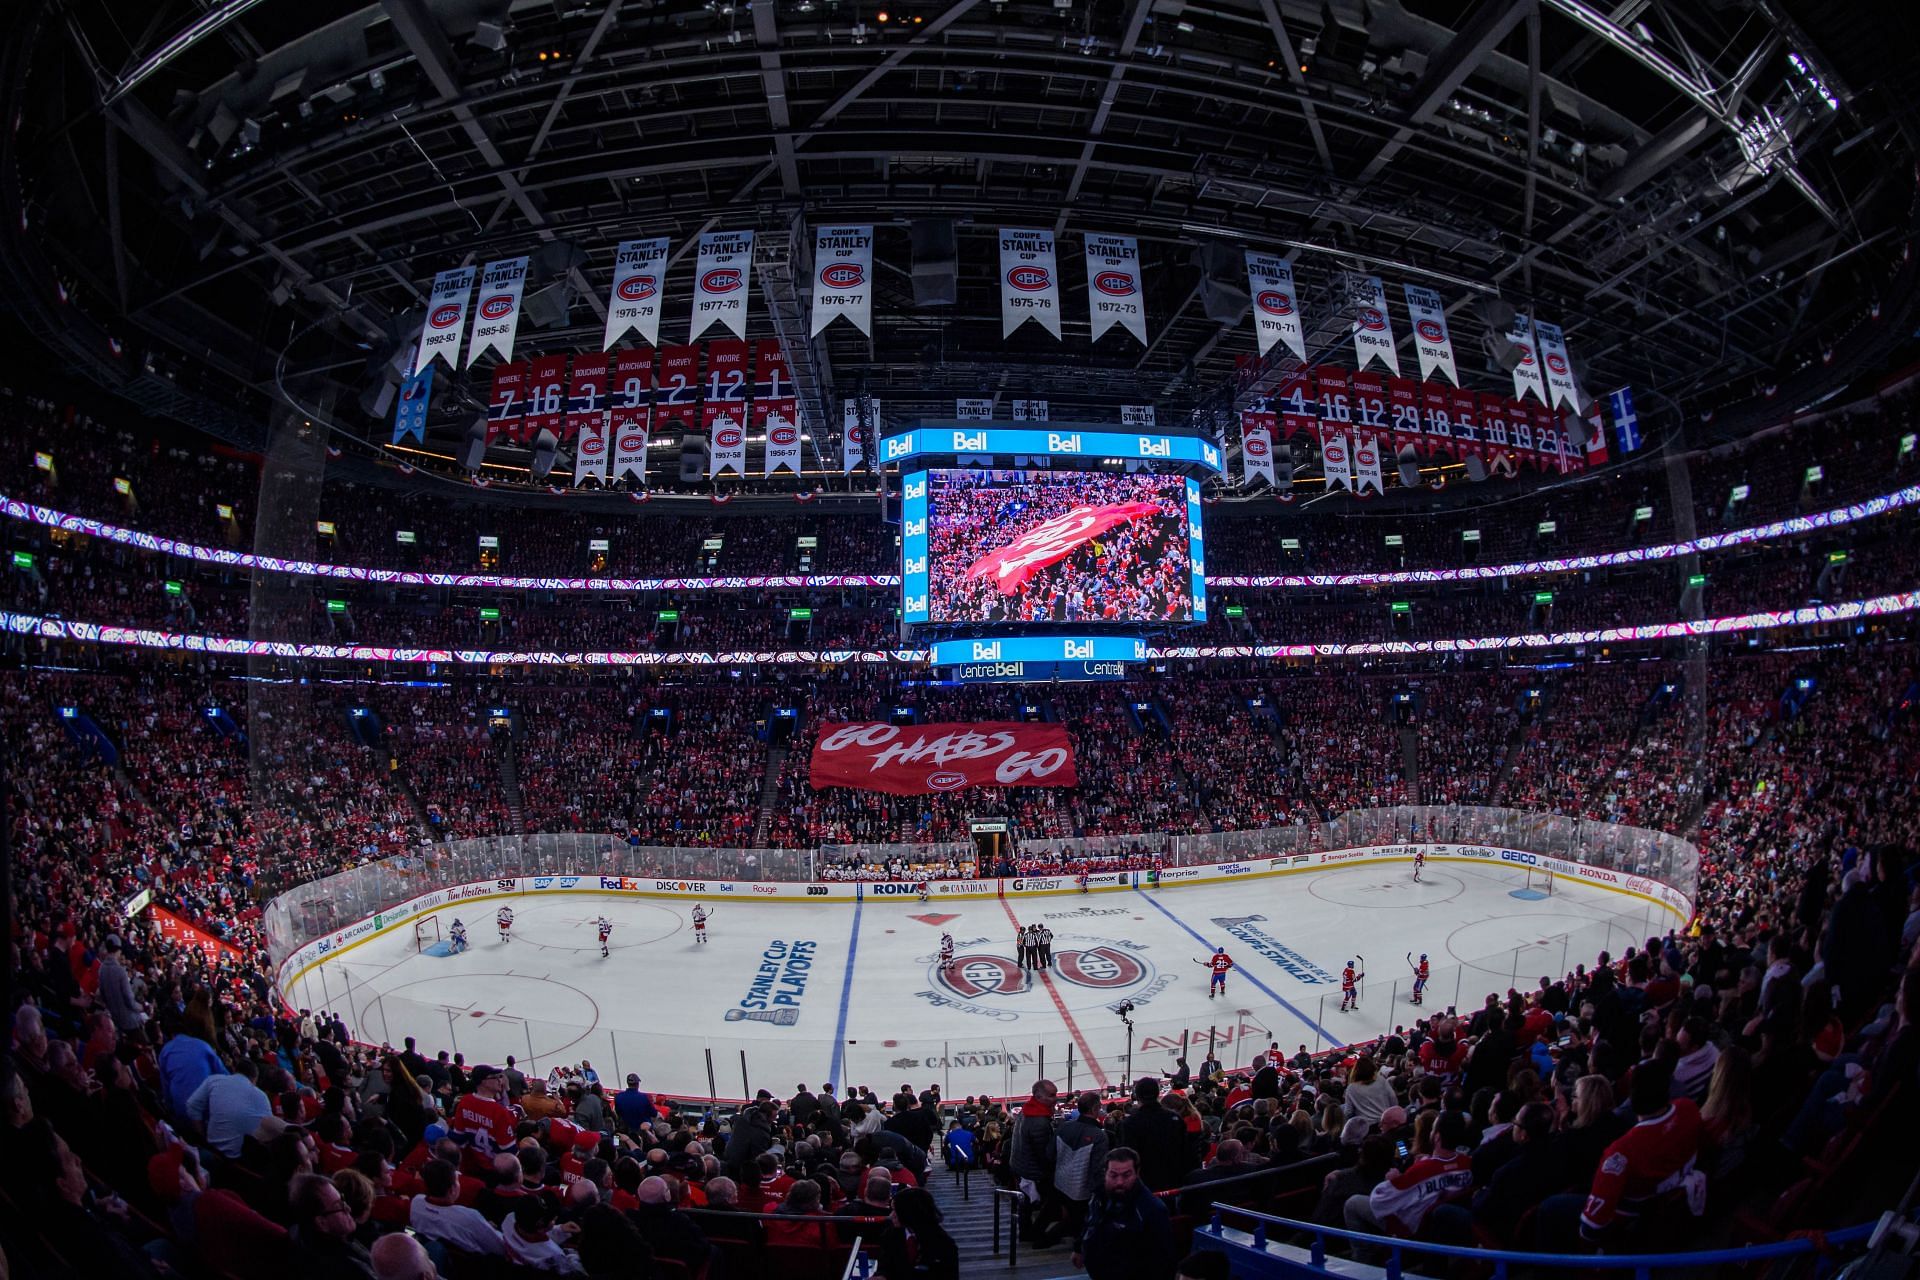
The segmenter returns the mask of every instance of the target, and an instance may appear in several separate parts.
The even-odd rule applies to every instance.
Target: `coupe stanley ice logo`
[[[652,297],[657,293],[657,278],[650,275],[641,275],[628,278],[620,282],[618,293],[622,300],[632,302],[643,301]]]
[[[1013,267],[1007,274],[1008,283],[1015,289],[1025,292],[1033,292],[1050,288],[1050,275],[1047,269],[1037,265],[1025,264]]]
[[[433,311],[430,322],[435,329],[444,329],[457,323],[461,316],[462,307],[457,304],[444,304]]]
[[[828,265],[822,271],[820,277],[822,283],[831,288],[841,290],[856,289],[864,283],[864,270],[860,264],[847,262],[837,262]]]
[[[701,289],[708,294],[723,294],[733,292],[742,286],[742,273],[737,268],[722,267],[709,270],[701,278]]]
[[[1136,291],[1133,277],[1128,273],[1116,271],[1105,271],[1097,274],[1094,281],[1094,287],[1104,294],[1116,296],[1130,296]]]
[[[1265,290],[1258,295],[1257,304],[1261,311],[1278,316],[1287,316],[1293,313],[1292,300],[1288,294],[1277,290]]]
[[[512,295],[502,294],[487,298],[480,304],[479,315],[485,320],[499,320],[510,314],[514,309],[515,301]]]

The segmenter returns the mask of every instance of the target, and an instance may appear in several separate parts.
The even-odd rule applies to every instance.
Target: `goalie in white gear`
[[[468,949],[469,943],[466,928],[461,920],[457,918],[453,921],[450,932],[450,954],[457,954]]]

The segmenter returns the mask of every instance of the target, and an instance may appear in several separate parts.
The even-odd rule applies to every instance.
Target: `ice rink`
[[[296,976],[288,996],[295,1006],[341,1010],[358,1039],[459,1050],[470,1065],[515,1056],[529,1074],[585,1060],[611,1085],[635,1071],[655,1093],[724,1099],[849,1081],[886,1092],[903,1082],[956,1094],[1022,1092],[1038,1073],[1085,1088],[1171,1067],[1181,1047],[1196,1067],[1211,1043],[1230,1067],[1275,1040],[1287,1051],[1359,1041],[1451,1004],[1476,1007],[1488,992],[1524,987],[1676,925],[1672,912],[1640,898],[1557,878],[1545,895],[1518,868],[1451,860],[1430,862],[1418,884],[1408,862],[1366,863],[1207,885],[957,900],[871,899],[858,903],[710,901],[710,941],[697,945],[688,915],[693,900],[593,893],[526,894],[468,902],[436,912],[443,936],[458,913],[474,945],[460,956],[419,954],[410,927],[377,936]],[[1038,921],[1054,931],[1052,966],[1032,974],[1016,964],[1015,925]],[[1218,944],[1236,961],[1225,999],[1209,999],[1204,960]],[[1340,1013],[1339,974],[1350,958],[1367,971],[1359,1010]],[[1424,1009],[1412,1005],[1409,960],[1426,952],[1433,970]],[[614,924],[610,956],[602,959],[592,923],[603,911]],[[502,901],[516,911],[511,942],[499,942],[493,916]],[[959,961],[943,974],[936,955],[942,932],[954,935]],[[1116,1006],[1133,1003],[1131,1035]]]

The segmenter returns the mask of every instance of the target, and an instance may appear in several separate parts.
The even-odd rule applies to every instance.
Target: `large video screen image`
[[[1196,615],[1197,493],[1182,476],[1034,471],[938,470],[927,472],[929,622],[1170,624],[1204,620],[1204,602]]]

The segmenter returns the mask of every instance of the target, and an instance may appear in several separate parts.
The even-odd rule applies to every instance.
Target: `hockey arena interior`
[[[0,1277],[156,1280],[959,1280],[1323,1280],[1911,1276],[1920,1239],[1920,55],[1920,10],[1815,0],[198,0],[16,0],[0,10],[0,909],[6,910]]]

